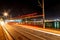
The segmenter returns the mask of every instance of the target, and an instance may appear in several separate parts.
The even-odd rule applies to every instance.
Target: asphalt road
[[[11,24],[6,24],[4,28],[5,28],[14,40],[60,40],[60,36],[58,36],[46,33],[35,30],[28,28],[23,27],[16,25],[14,24],[16,23],[9,23]]]
[[[1,25],[0,26],[0,40],[6,40],[4,33],[4,32]]]

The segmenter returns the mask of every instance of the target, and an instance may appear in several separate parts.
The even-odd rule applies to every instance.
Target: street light
[[[8,18],[8,12],[4,12],[3,14],[4,20]]]
[[[44,5],[44,0],[42,0],[42,6],[41,3],[40,4],[39,0],[38,1],[38,3],[41,5],[38,5],[42,8],[43,18],[43,28],[45,28],[45,16]]]
[[[43,17],[43,28],[45,28],[45,16],[44,5],[44,0],[42,0],[42,5]]]
[[[3,15],[7,17],[8,15],[7,11],[6,13],[5,11]]]

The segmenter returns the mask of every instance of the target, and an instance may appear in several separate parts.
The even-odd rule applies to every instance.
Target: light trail
[[[58,36],[60,36],[60,34],[55,33],[51,32],[48,31],[48,33],[45,29],[45,31],[43,30],[39,30],[39,27],[38,29],[34,28],[29,28],[29,29],[37,31],[46,33]],[[25,27],[23,28],[34,27],[32,26],[27,26],[23,25],[25,26],[19,25],[20,26]]]
[[[5,28],[7,26],[5,25],[6,23],[4,23],[4,21],[0,21],[0,23],[5,33],[7,34],[5,36],[6,37],[6,40],[13,40],[13,38],[10,35]],[[6,36],[7,35],[7,36]]]

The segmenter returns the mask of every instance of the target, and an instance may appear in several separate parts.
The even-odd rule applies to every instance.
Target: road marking
[[[46,40],[46,39],[33,34],[22,30],[22,32],[33,36],[40,39],[45,40]],[[16,31],[20,33],[20,32],[15,29]]]
[[[50,32],[45,31],[32,28],[27,28],[30,29],[37,31],[46,33],[51,34],[56,36],[60,36],[60,34],[58,34]],[[21,25],[17,25],[20,26],[24,27],[25,28],[30,27],[28,26],[25,27]]]
[[[42,30],[32,29],[34,28],[28,28],[30,29],[42,32],[54,35],[59,36],[60,36],[60,34],[56,34],[51,32],[47,32]]]
[[[0,23],[7,36],[6,40],[13,40],[13,39],[10,35],[5,28],[6,26],[4,22],[3,21],[1,22]]]

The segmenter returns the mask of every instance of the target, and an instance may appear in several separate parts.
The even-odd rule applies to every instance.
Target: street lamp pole
[[[43,28],[45,28],[45,16],[44,5],[44,0],[42,0],[42,5],[39,1],[39,0],[38,1],[38,3],[41,5],[38,5],[42,8],[43,18]]]
[[[43,19],[43,28],[45,28],[45,18],[44,7],[44,0],[42,0],[42,7]]]
[[[43,19],[43,28],[45,28],[45,16],[44,5],[44,0],[42,0],[42,7]]]

